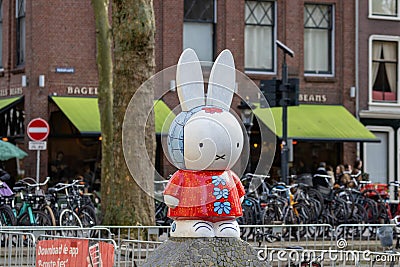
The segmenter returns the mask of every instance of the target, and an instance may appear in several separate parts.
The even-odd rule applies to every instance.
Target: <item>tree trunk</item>
[[[113,146],[113,101],[113,82],[112,78],[113,68],[111,47],[112,43],[111,38],[111,30],[109,22],[108,10],[109,4],[109,0],[92,0],[95,17],[97,50],[97,61],[99,77],[98,97],[101,122],[102,146],[102,155],[101,174],[103,198],[102,199],[102,204],[103,214],[107,209],[108,203],[107,192],[109,193],[111,190],[110,184],[114,176],[114,167],[113,154],[111,153]]]
[[[153,166],[155,150],[154,118],[150,118],[147,124],[148,111],[153,107],[153,89],[150,85],[144,90],[136,91],[144,82],[154,74],[154,35],[155,27],[152,0],[113,0],[112,5],[112,13],[113,53],[114,58],[113,77],[108,85],[112,85],[113,91],[108,100],[114,101],[111,116],[112,124],[102,125],[103,143],[103,169],[106,175],[102,177],[102,199],[105,206],[103,224],[114,225],[132,225],[136,224],[149,225],[154,225],[154,200],[151,196],[153,190],[154,170]],[[129,123],[135,126],[124,132],[125,143],[129,143],[130,147],[129,151],[134,151],[127,156],[134,158],[135,165],[129,166],[136,179],[132,178],[124,159],[122,137],[122,128],[126,110],[130,100],[136,92],[141,104],[135,106],[133,120]],[[147,148],[151,161],[139,157],[137,151],[146,151]],[[105,145],[103,130],[111,125],[111,129],[106,134],[113,134],[111,139],[109,135]],[[100,102],[100,109],[109,108],[108,103]],[[98,40],[105,41],[100,38],[102,31],[98,29]],[[109,6],[106,0],[103,4],[103,8]],[[103,71],[99,60],[99,71]],[[102,112],[102,120],[106,121]],[[105,51],[99,49],[99,53]],[[107,25],[98,25],[104,27]]]

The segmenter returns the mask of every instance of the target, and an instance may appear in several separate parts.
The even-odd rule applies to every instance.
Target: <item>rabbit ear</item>
[[[207,96],[206,102],[207,106],[209,105],[218,106],[229,111],[232,100],[234,92],[236,79],[235,76],[235,66],[233,57],[232,53],[228,50],[223,50],[220,54],[216,60],[212,68],[209,80]]]
[[[188,111],[196,107],[205,105],[204,93],[203,76],[200,63],[198,58],[194,50],[189,48],[184,50],[179,59],[177,68],[176,77],[177,89],[178,95],[181,105],[182,111]]]

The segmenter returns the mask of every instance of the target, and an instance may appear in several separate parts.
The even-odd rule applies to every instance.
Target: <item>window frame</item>
[[[329,52],[328,65],[330,70],[326,72],[318,72],[306,71],[305,68],[305,53],[304,44],[305,40],[303,40],[303,56],[304,72],[304,76],[311,77],[334,77],[335,75],[335,12],[336,12],[334,4],[316,3],[308,3],[306,2],[303,7],[303,11],[304,13],[306,9],[306,5],[322,6],[326,6],[330,7],[331,15],[330,22],[330,26],[328,30],[330,34],[329,33],[328,48]],[[303,38],[304,38],[306,26],[305,28],[305,21],[303,19]],[[304,15],[303,13],[303,17],[304,19]],[[319,28],[314,28],[317,29]]]
[[[211,57],[211,62],[213,62],[215,58],[216,54],[216,35],[217,15],[217,0],[211,0],[213,4],[213,18],[209,20],[193,19],[189,19],[185,17],[185,13],[184,11],[183,18],[183,23],[182,27],[185,27],[184,26],[185,22],[192,23],[198,23],[211,24],[212,26],[212,43],[211,45],[212,49]],[[204,59],[203,62],[201,58],[200,57],[200,61],[203,65]],[[184,39],[184,36],[181,37]],[[183,48],[185,49],[184,45]],[[182,44],[183,46],[183,41]],[[182,29],[183,32],[183,28]]]
[[[400,104],[400,36],[375,35],[371,35],[369,38],[368,52],[369,56],[368,57],[368,102],[369,106],[374,107],[388,107],[386,108],[394,107],[398,107]],[[373,71],[373,41],[378,41],[397,42],[397,71],[396,98],[396,102],[387,102],[381,101],[379,102],[373,101],[373,87],[374,83],[372,75]]]
[[[16,67],[22,66],[25,65],[26,59],[26,0],[16,0],[15,3],[16,7],[15,11],[16,25],[15,31],[16,37],[16,59],[15,57],[16,63]],[[21,14],[20,10],[22,9],[24,10]],[[21,30],[23,26],[23,31],[21,31]]]
[[[373,6],[372,1],[375,1],[373,0],[369,0],[368,3],[369,7],[368,8],[368,18],[372,19],[387,20],[393,20],[397,21],[400,20],[400,0],[396,0],[397,8],[397,12],[396,16],[382,15],[374,15],[373,12]]]
[[[272,52],[271,50],[272,56],[272,69],[269,70],[265,69],[261,69],[247,68],[244,64],[244,69],[246,74],[265,74],[272,75],[277,73],[277,47],[276,43],[277,37],[277,1],[275,0],[249,0],[250,3],[250,1],[257,2],[269,2],[272,4],[273,12],[273,25],[268,25],[256,24],[256,26],[264,26],[271,27],[272,31]],[[243,18],[245,19],[244,24],[244,32],[246,29],[246,25],[255,25],[253,24],[247,24],[246,21],[247,18]],[[243,36],[243,43],[245,43],[245,33]],[[245,46],[244,48],[244,55],[242,56],[246,57]],[[247,0],[245,0],[244,4],[245,10],[246,8],[246,4]],[[245,58],[244,58],[244,62],[245,62]]]

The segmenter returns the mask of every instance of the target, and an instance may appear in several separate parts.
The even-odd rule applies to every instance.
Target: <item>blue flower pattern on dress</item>
[[[215,202],[214,205],[214,212],[218,213],[220,216],[224,211],[224,213],[229,214],[230,214],[231,207],[231,203],[227,201],[225,202]]]
[[[225,177],[221,176],[212,176],[212,183],[215,187],[214,188],[213,196],[218,200],[223,199],[221,198],[228,199],[229,193],[229,189],[225,188],[218,188],[219,185],[226,186],[227,184]],[[228,214],[230,214],[231,208],[231,204],[228,200],[224,202],[214,202],[214,212],[216,212],[219,216],[223,213]]]
[[[225,188],[221,190],[221,189],[216,187],[214,188],[214,192],[213,194],[216,198],[218,200],[222,198],[223,198],[227,199],[229,194],[229,190]]]
[[[214,186],[218,186],[220,184],[224,186],[226,185],[226,182],[224,177],[220,176],[212,176],[212,184],[213,182]]]

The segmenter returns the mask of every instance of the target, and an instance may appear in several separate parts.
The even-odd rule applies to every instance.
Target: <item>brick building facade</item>
[[[356,75],[356,82],[359,94],[359,104],[356,112],[360,114],[360,120],[382,141],[377,144],[366,144],[362,145],[365,168],[375,182],[386,183],[398,179],[400,167],[400,159],[399,155],[400,145],[400,97],[399,93],[400,83],[400,22],[399,1],[376,1],[358,0],[356,14],[357,26],[356,53],[358,60]]]
[[[355,86],[355,22],[354,18],[355,6],[354,1],[290,1],[286,0],[272,1],[235,1],[231,0],[206,1],[213,10],[213,17],[209,18],[193,18],[192,14],[186,14],[187,10],[186,5],[196,9],[196,1],[185,1],[172,0],[168,1],[154,1],[157,28],[156,41],[156,62],[158,71],[170,66],[175,65],[181,52],[185,47],[185,22],[212,23],[212,31],[211,38],[214,58],[225,48],[230,49],[234,55],[236,68],[247,75],[257,84],[261,81],[281,77],[282,54],[276,46],[272,47],[272,67],[265,70],[255,70],[247,69],[245,65],[246,57],[245,38],[246,26],[249,14],[260,12],[265,12],[266,16],[272,16],[267,24],[264,20],[258,23],[262,26],[270,24],[272,30],[272,40],[279,40],[284,43],[294,51],[295,57],[286,59],[289,69],[289,77],[296,77],[300,79],[300,103],[305,104],[334,105],[342,105],[350,112],[354,114],[356,106],[355,97],[350,94],[351,88]],[[328,73],[306,73],[304,65],[304,45],[305,13],[314,11],[306,11],[307,4],[310,9],[328,8],[331,15],[328,27],[331,35],[329,52],[332,60]],[[309,171],[317,161],[326,161],[333,166],[340,163],[347,163],[352,164],[360,155],[355,142],[321,142],[315,141],[299,142],[294,152],[298,162],[293,163],[298,165],[300,161],[307,161]],[[169,104],[176,105],[178,101],[174,94],[164,97]],[[318,158],[302,158],[301,154],[309,155],[314,153]],[[232,104],[233,108],[239,104],[239,98]],[[277,156],[279,159],[279,147],[277,147]],[[262,9],[256,10],[262,5]],[[260,48],[269,49],[265,46]]]
[[[354,114],[356,110],[356,103],[350,92],[355,85],[355,1],[336,0],[318,1],[300,1],[278,0],[264,1],[210,0],[206,1],[184,0],[153,0],[156,23],[156,47],[155,59],[157,72],[175,65],[183,49],[192,45],[199,45],[200,59],[212,61],[223,49],[230,49],[234,55],[236,68],[247,75],[257,84],[262,80],[281,78],[282,54],[274,40],[280,40],[294,51],[294,58],[288,57],[289,77],[300,78],[300,103],[305,104],[330,105],[342,105],[350,112]],[[3,67],[0,79],[0,100],[23,95],[23,107],[15,105],[11,108],[23,110],[25,126],[32,118],[41,117],[50,122],[51,130],[48,150],[41,152],[41,176],[47,175],[49,162],[55,158],[58,151],[62,150],[71,164],[81,164],[85,160],[93,166],[92,158],[97,159],[99,150],[98,134],[90,133],[83,134],[73,126],[55,100],[54,96],[87,97],[96,95],[97,80],[95,30],[93,11],[89,0],[84,1],[68,0],[51,2],[40,0],[14,0],[2,2],[2,59]],[[320,140],[299,141],[294,149],[294,165],[298,165],[301,160],[307,162],[310,172],[316,161],[327,161],[331,166],[344,162],[352,163],[357,156],[356,142],[345,142],[333,139],[328,142]],[[17,134],[0,134],[28,151],[28,139],[22,131]],[[29,155],[23,162],[26,175],[34,175],[36,154],[30,150]],[[173,109],[178,103],[176,93],[170,92],[162,99]],[[255,38],[260,29],[270,37],[254,43],[248,36]],[[312,45],[317,41],[322,40],[323,52],[312,51]],[[322,53],[324,60],[315,59],[314,52]],[[44,88],[38,85],[40,75],[44,76]],[[197,41],[197,30],[206,36]],[[236,97],[232,106],[237,107],[241,100]],[[8,106],[0,111],[5,115],[12,106]],[[22,76],[26,76],[27,84],[22,86]],[[257,122],[252,137],[257,138]],[[315,37],[318,31],[324,32],[322,37]],[[307,31],[309,39],[304,38]],[[311,160],[310,153],[315,157]]]

